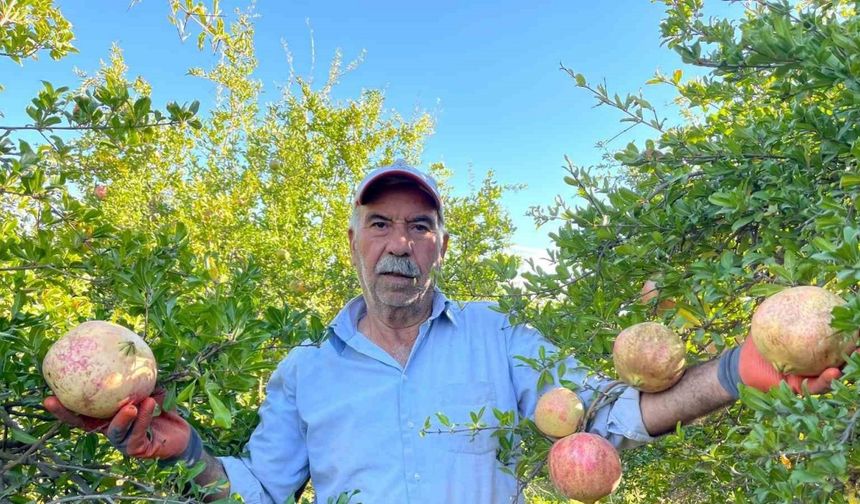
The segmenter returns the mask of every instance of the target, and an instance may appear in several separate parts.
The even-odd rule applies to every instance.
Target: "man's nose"
[[[407,255],[411,253],[413,243],[408,232],[407,226],[402,223],[398,223],[393,226],[393,230],[389,237],[388,244],[389,253],[396,255]]]

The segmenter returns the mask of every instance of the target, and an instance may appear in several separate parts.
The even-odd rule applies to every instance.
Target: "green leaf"
[[[831,253],[835,252],[838,248],[829,241],[822,237],[816,237],[812,239],[812,243],[820,250]]]
[[[149,112],[151,105],[151,101],[149,97],[142,97],[135,102],[133,107],[135,116],[139,119],[142,119]]]
[[[856,186],[860,186],[860,174],[855,174],[847,174],[842,176],[840,180],[840,187],[844,189],[848,189]]]
[[[221,400],[217,396],[214,391],[207,389],[206,392],[208,397],[209,403],[214,415],[214,421],[217,426],[224,428],[231,428],[233,419],[230,412]]]
[[[734,221],[731,227],[732,232],[736,232],[739,229],[745,226],[754,220],[756,216],[748,216]]]
[[[776,284],[757,284],[750,288],[748,292],[750,296],[755,297],[768,297],[779,292],[788,288],[788,286]]]
[[[22,443],[29,444],[34,444],[38,442],[38,439],[23,431],[15,428],[12,428],[9,432],[11,433],[11,437],[15,440]]]
[[[797,468],[791,471],[790,481],[797,483],[806,483],[817,484],[821,483],[822,479],[824,475],[820,474],[811,473],[801,468]]]
[[[708,201],[715,205],[728,208],[736,208],[737,204],[736,204],[734,196],[730,194],[717,192],[717,193],[712,194],[708,197]]]
[[[436,412],[436,416],[442,425],[446,427],[450,428],[452,425],[449,419],[446,415],[441,412]]]
[[[165,396],[163,401],[162,406],[165,410],[171,410],[175,408],[176,402],[176,383],[172,383],[167,387]]]

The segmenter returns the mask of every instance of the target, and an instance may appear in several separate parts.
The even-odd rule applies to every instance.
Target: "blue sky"
[[[577,88],[559,68],[560,62],[593,80],[605,79],[611,90],[621,93],[640,91],[669,118],[675,113],[670,87],[643,85],[659,69],[668,74],[681,67],[687,76],[695,70],[684,67],[674,52],[660,46],[659,25],[665,6],[644,0],[492,2],[301,1],[260,1],[256,5],[258,79],[264,84],[264,101],[274,101],[290,73],[282,41],[290,46],[297,72],[324,82],[330,60],[339,47],[348,62],[366,50],[365,62],[342,81],[333,94],[339,98],[355,97],[363,88],[384,89],[387,107],[408,117],[416,111],[429,111],[436,120],[435,134],[427,140],[423,167],[440,160],[453,170],[454,193],[467,191],[471,180],[478,184],[490,168],[502,184],[527,184],[525,189],[505,195],[504,202],[518,228],[512,240],[526,255],[551,246],[550,225],[538,229],[525,213],[531,205],[550,205],[557,194],[573,202],[574,190],[562,182],[564,154],[581,166],[598,163],[602,152],[594,146],[623,129],[619,114],[603,107],[595,108],[589,93]],[[152,84],[154,103],[211,99],[213,91],[204,81],[184,75],[189,67],[210,65],[212,54],[197,51],[192,39],[182,44],[167,19],[168,7],[166,0],[144,0],[129,9],[129,1],[107,0],[56,1],[74,27],[79,53],[56,62],[44,57],[21,67],[0,59],[0,82],[7,88],[0,96],[3,125],[27,122],[22,108],[47,79],[57,85],[78,85],[73,68],[93,73],[116,41],[123,50],[131,76],[141,75]],[[736,16],[740,8],[713,1],[707,6],[711,14]],[[630,140],[642,140],[652,134],[644,128],[613,142],[610,147],[621,148]],[[312,67],[309,25],[313,33],[316,62]],[[221,2],[228,11],[247,2]]]

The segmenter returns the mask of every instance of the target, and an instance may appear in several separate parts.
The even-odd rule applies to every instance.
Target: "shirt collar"
[[[329,339],[338,353],[342,353],[346,342],[353,338],[358,331],[357,325],[359,321],[367,312],[367,305],[363,296],[359,295],[348,302],[344,308],[337,314],[328,328]],[[444,315],[452,324],[456,325],[456,320],[454,314],[454,303],[447,298],[438,288],[434,286],[433,302],[431,313],[428,320],[432,321]]]

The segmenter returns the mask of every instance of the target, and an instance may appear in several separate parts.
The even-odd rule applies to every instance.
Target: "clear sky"
[[[518,227],[512,241],[523,251],[552,247],[548,226],[538,229],[525,213],[531,205],[549,205],[558,194],[573,202],[574,189],[562,183],[564,154],[580,165],[597,164],[602,153],[594,145],[624,129],[618,113],[604,107],[593,108],[593,99],[558,68],[560,63],[586,75],[592,81],[605,79],[611,91],[621,93],[643,91],[650,101],[671,118],[675,111],[670,87],[644,85],[658,68],[668,74],[681,67],[688,76],[694,69],[684,67],[674,52],[660,45],[659,28],[665,5],[644,0],[488,1],[457,2],[449,0],[429,2],[378,1],[260,0],[253,9],[258,13],[256,43],[259,66],[256,76],[264,85],[264,101],[275,101],[279,85],[287,82],[289,70],[282,42],[289,44],[297,72],[324,82],[331,57],[339,47],[348,62],[366,50],[365,63],[346,77],[334,93],[337,98],[356,97],[362,88],[384,89],[387,107],[408,117],[416,111],[429,111],[436,120],[435,134],[427,141],[422,166],[440,160],[453,170],[455,193],[467,190],[472,179],[477,184],[490,169],[503,184],[527,184],[525,189],[505,195],[504,202]],[[214,90],[204,81],[185,75],[190,66],[208,66],[214,59],[208,51],[198,52],[192,39],[182,44],[167,19],[167,0],[143,0],[130,8],[127,0],[55,1],[73,24],[79,52],[56,63],[45,56],[22,67],[0,59],[0,82],[7,88],[0,96],[3,125],[27,122],[22,109],[46,79],[57,85],[77,86],[74,67],[93,74],[116,41],[123,50],[131,76],[141,75],[152,84],[154,105],[162,107],[166,100],[209,102]],[[713,1],[708,3],[709,14],[738,16],[739,7]],[[642,128],[610,145],[620,149],[627,141],[647,138],[652,133]],[[310,29],[313,33],[316,63],[311,66]],[[226,11],[248,2],[221,2]]]

